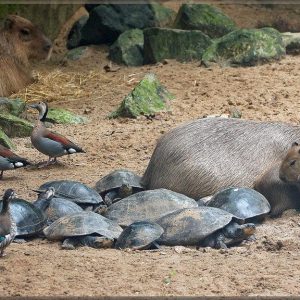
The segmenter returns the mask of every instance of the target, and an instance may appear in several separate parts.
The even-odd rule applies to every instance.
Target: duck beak
[[[38,107],[38,105],[36,104],[31,104],[26,106],[28,107],[26,108],[30,108],[37,109]]]

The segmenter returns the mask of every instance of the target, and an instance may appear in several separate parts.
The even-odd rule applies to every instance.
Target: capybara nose
[[[48,42],[44,45],[43,49],[47,52],[51,49],[52,45],[52,44],[50,41]]]

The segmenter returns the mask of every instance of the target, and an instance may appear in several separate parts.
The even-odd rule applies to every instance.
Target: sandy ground
[[[251,68],[205,68],[199,66],[199,62],[181,63],[174,61],[163,64],[135,68],[121,67],[119,71],[106,73],[102,67],[108,63],[105,47],[98,47],[91,57],[62,66],[52,63],[39,66],[38,70],[42,75],[59,70],[67,74],[79,73],[83,78],[92,72],[98,76],[79,85],[81,92],[67,98],[58,89],[56,101],[50,103],[51,106],[67,108],[74,112],[88,117],[89,123],[85,125],[55,125],[52,129],[65,135],[83,147],[88,152],[59,159],[62,164],[39,170],[29,170],[21,169],[5,173],[0,192],[13,187],[22,198],[32,201],[36,199],[33,190],[46,181],[61,179],[77,180],[92,186],[104,175],[115,169],[122,168],[130,169],[142,175],[147,165],[158,138],[170,129],[181,123],[208,115],[227,113],[233,108],[239,109],[244,119],[271,120],[299,124],[300,99],[299,88],[300,57],[287,56],[282,61]],[[280,218],[267,221],[257,228],[256,241],[223,251],[210,249],[198,250],[180,247],[163,247],[159,250],[134,252],[109,249],[98,250],[85,247],[72,251],[60,250],[60,244],[40,239],[32,240],[24,244],[13,243],[7,250],[7,256],[0,260],[0,296],[36,296],[71,295],[75,296],[132,295],[205,295],[234,296],[266,295],[277,296],[300,295],[300,260],[299,255],[300,243],[299,236],[300,216],[292,211]],[[151,120],[146,118],[110,120],[105,117],[113,110],[147,72],[154,72],[159,79],[176,97],[172,102],[170,111],[161,113]],[[30,146],[30,138],[16,138],[17,153],[35,162],[46,159]]]

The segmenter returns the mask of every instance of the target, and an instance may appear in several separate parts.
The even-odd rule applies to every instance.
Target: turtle
[[[173,246],[179,245],[186,246],[199,246],[225,249],[229,246],[237,244],[248,238],[252,237],[255,231],[255,224],[251,223],[240,224],[241,220],[235,218],[235,216],[228,212],[218,208],[203,206],[199,207],[182,209],[169,214],[162,217],[155,222],[165,230],[161,237],[157,240],[158,244]]]
[[[54,197],[64,198],[76,203],[84,209],[88,210],[92,210],[100,207],[104,204],[101,196],[93,189],[80,182],[68,180],[59,180],[55,181],[50,181],[43,184],[39,187],[37,191],[44,192],[48,187],[52,187],[55,189],[55,193]]]
[[[238,218],[251,222],[261,222],[270,211],[271,207],[267,199],[263,195],[256,191],[250,188],[238,187],[231,187],[222,190],[213,195],[213,197],[205,204],[208,206],[220,208],[229,212]]]
[[[121,170],[116,170],[112,172],[105,176],[96,183],[95,189],[104,199],[105,204],[108,206],[116,202],[133,194],[144,190],[144,189],[140,182],[141,181],[141,177],[137,175],[133,172],[125,169],[119,169]]]
[[[136,193],[117,202],[109,206],[103,215],[112,220],[117,222],[120,226],[125,227],[137,221],[154,221],[164,215],[182,208],[197,207],[197,202],[193,199],[181,194],[165,189],[157,189],[155,190],[149,190]]]
[[[47,218],[43,212],[37,207],[31,203],[25,200],[18,198],[16,198],[11,201],[10,206],[11,214],[13,219],[16,224],[16,237],[22,237],[22,238],[36,235],[40,233],[46,225]],[[2,209],[2,201],[0,201],[0,212]]]
[[[95,248],[103,248],[112,247],[115,239],[117,239],[122,232],[122,228],[118,224],[96,213],[88,211],[83,211],[71,215],[67,215],[60,218],[44,229],[43,231],[47,239],[52,240],[64,240],[62,247],[64,249],[74,249],[78,246],[89,246]]]
[[[53,197],[55,193],[55,189],[52,187],[50,187],[43,192],[39,194],[38,198],[33,204],[40,209],[46,214],[47,218],[47,225],[49,225],[55,221],[56,220],[63,216],[72,214],[77,213],[83,211],[83,209],[78,205],[74,202],[71,201],[64,198],[59,198]]]
[[[142,250],[152,248],[159,248],[155,241],[161,236],[164,230],[161,226],[153,222],[143,221],[138,221],[140,222],[135,222],[125,228],[117,240],[115,244],[115,249],[122,249],[129,248],[135,250]]]

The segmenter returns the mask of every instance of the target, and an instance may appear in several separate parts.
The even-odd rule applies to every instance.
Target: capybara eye
[[[290,166],[291,166],[295,165],[296,161],[297,160],[294,160],[290,162]]]
[[[30,30],[26,28],[24,28],[19,31],[23,34],[21,35],[28,36],[30,34]]]

